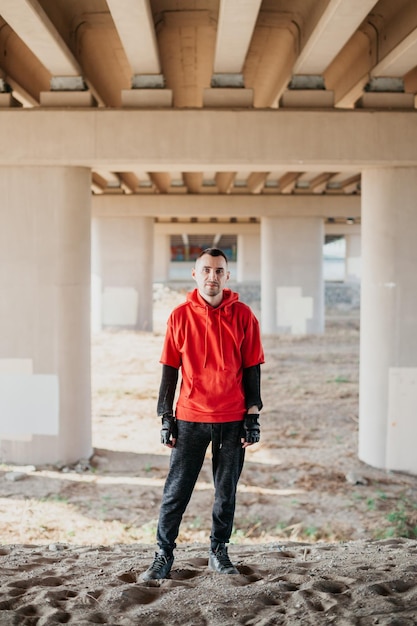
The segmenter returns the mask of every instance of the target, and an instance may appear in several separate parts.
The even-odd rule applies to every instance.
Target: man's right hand
[[[162,427],[160,432],[161,436],[161,443],[171,448],[175,447],[175,445],[178,435],[178,430],[175,416],[171,414],[164,414],[161,418]]]

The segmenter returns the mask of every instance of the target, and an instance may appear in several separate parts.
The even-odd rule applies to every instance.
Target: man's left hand
[[[244,448],[249,446],[260,441],[260,426],[258,422],[259,414],[246,414],[244,418],[243,424],[242,445]]]

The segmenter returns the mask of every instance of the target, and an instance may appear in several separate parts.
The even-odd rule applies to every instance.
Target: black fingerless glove
[[[243,437],[246,443],[255,443],[259,442],[260,438],[260,426],[258,422],[259,414],[246,414],[244,418],[243,425]]]
[[[171,414],[164,414],[161,418],[162,427],[160,432],[161,436],[161,443],[166,445],[171,443],[171,439],[177,439],[178,433],[177,425],[175,416]]]

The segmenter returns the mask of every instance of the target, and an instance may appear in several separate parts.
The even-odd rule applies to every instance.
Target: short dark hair
[[[213,247],[210,248],[207,248],[201,251],[199,255],[198,254],[197,259],[201,258],[203,255],[207,254],[213,257],[215,257],[222,256],[228,264],[228,260],[226,255],[221,249]]]

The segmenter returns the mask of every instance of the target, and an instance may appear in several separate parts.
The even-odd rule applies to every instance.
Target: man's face
[[[217,304],[221,302],[223,290],[229,278],[230,274],[227,268],[226,260],[221,256],[214,257],[208,254],[205,254],[197,260],[195,267],[192,271],[192,276],[196,282],[198,290],[201,296],[211,304]]]

